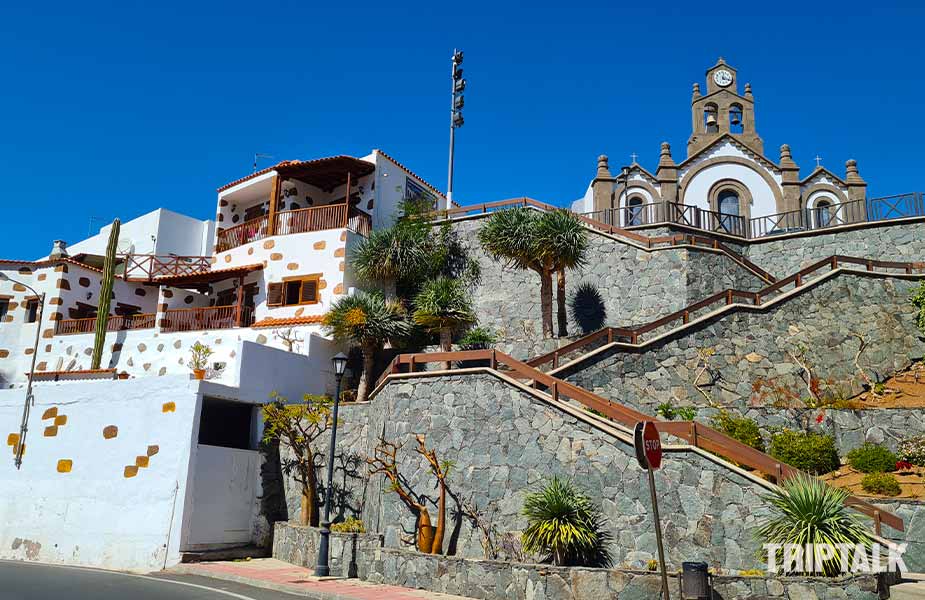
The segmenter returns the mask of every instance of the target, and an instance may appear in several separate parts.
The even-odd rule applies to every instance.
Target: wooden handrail
[[[371,228],[371,217],[365,212],[343,203],[276,212],[274,217],[275,227],[275,235],[286,235],[319,231],[348,228],[365,237]],[[259,240],[268,236],[268,216],[264,215],[219,232],[218,237],[217,251],[222,252],[244,244]]]
[[[107,321],[107,332],[153,328],[155,324],[156,315],[152,313],[141,313],[132,315],[110,315]],[[96,317],[76,319],[61,319],[56,322],[55,335],[66,335],[88,333],[94,333],[96,324]]]
[[[128,254],[120,256],[124,262],[124,278],[128,281],[149,281],[158,276],[176,276],[189,275],[209,271],[211,267],[211,258],[206,256],[186,256],[143,254]]]
[[[194,331],[213,329],[227,329],[237,327],[237,306],[232,305],[228,306],[184,308],[164,310],[161,325],[161,332]],[[253,321],[253,309],[246,306],[241,308],[241,326],[250,326]]]
[[[526,364],[536,367],[552,362],[555,368],[559,366],[559,360],[563,355],[591,345],[605,335],[634,339],[631,343],[636,343],[641,335],[663,327],[676,321],[683,325],[689,324],[691,314],[715,304],[722,302],[723,306],[731,306],[730,298],[744,298],[756,307],[762,304],[762,298],[792,284],[798,288],[805,284],[804,278],[820,270],[838,268],[839,263],[855,264],[864,266],[870,271],[876,268],[901,270],[905,273],[925,272],[925,262],[903,262],[871,260],[841,255],[833,255],[814,263],[783,279],[777,281],[755,292],[730,288],[717,293],[649,323],[632,328],[618,328],[606,327],[591,333],[553,351],[531,358]]]
[[[652,416],[609,400],[568,382],[538,370],[525,363],[497,350],[476,350],[470,351],[402,354],[395,357],[387,370],[379,380],[377,386],[385,381],[389,375],[400,372],[401,365],[406,365],[410,368],[436,362],[480,361],[489,360],[491,365],[502,365],[517,378],[528,379],[532,388],[544,387],[555,400],[565,397],[597,411],[628,429],[640,421],[654,420]],[[772,478],[778,484],[802,472],[797,469],[738,441],[710,427],[694,421],[655,421],[659,431],[686,440],[690,445],[735,462]],[[875,519],[875,526],[879,535],[879,523],[884,523],[900,532],[904,530],[903,520],[894,514],[881,510],[858,498],[850,496],[844,504]]]

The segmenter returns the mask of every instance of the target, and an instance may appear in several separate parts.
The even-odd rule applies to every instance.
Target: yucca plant
[[[767,544],[794,544],[805,548],[807,544],[817,545],[815,565],[819,566],[818,545],[830,544],[835,556],[822,563],[822,571],[815,573],[827,576],[836,576],[840,575],[841,551],[838,544],[861,545],[869,551],[873,540],[860,517],[850,511],[844,502],[849,493],[844,490],[832,487],[812,476],[801,474],[785,481],[780,488],[762,497],[770,506],[771,515],[759,524],[757,535],[761,542]],[[777,564],[785,568],[792,565],[783,565],[783,548],[777,550]],[[797,569],[788,569],[787,574],[803,573],[798,564]]]
[[[369,379],[372,375],[376,353],[382,350],[386,341],[393,342],[409,334],[411,327],[400,304],[393,301],[386,301],[380,292],[358,292],[353,295],[337,299],[323,319],[322,324],[326,332],[342,343],[359,347],[363,358],[363,364],[357,391],[357,402],[363,402],[367,399]]]
[[[459,281],[441,276],[425,282],[419,293],[415,296],[413,318],[414,322],[432,332],[439,333],[441,350],[449,353],[452,349],[452,335],[455,330],[476,320],[467,291]],[[442,368],[449,369],[449,362],[445,362]]]
[[[525,498],[523,512],[528,521],[528,526],[522,535],[522,545],[525,552],[544,555],[558,566],[588,566],[601,567],[610,566],[611,560],[605,544],[612,538],[604,529],[604,520],[600,512],[585,494],[570,481],[553,477],[543,489],[529,494]]]

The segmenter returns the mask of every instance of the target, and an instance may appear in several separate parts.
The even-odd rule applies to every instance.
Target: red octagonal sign
[[[662,456],[662,450],[659,432],[653,422],[649,421],[636,423],[634,431],[634,440],[637,459],[642,468],[656,470],[660,468]]]

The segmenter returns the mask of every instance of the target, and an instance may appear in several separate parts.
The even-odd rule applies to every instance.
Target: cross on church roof
[[[815,158],[817,168],[821,166],[821,162],[822,158],[817,154],[817,155]]]
[[[638,156],[634,151],[631,155],[632,163],[630,164],[636,164]]]

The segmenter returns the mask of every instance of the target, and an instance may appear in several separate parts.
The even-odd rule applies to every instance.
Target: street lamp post
[[[333,475],[334,455],[336,440],[339,403],[342,379],[347,363],[348,357],[342,353],[338,353],[332,359],[336,380],[336,392],[332,414],[332,425],[327,462],[327,485],[325,493],[324,515],[321,523],[320,538],[315,575],[319,577],[325,577],[330,575],[329,556],[330,521],[330,511],[333,498]]]
[[[463,52],[455,49],[452,58],[451,119],[448,170],[448,179],[446,199],[447,204],[446,209],[452,208],[453,194],[455,141],[455,130],[463,125],[464,121],[462,110],[464,103],[463,92],[466,86],[466,81],[463,77],[463,71],[460,67],[463,61]]]
[[[22,462],[22,457],[25,446],[25,441],[28,428],[28,422],[30,407],[35,402],[32,394],[33,376],[35,371],[35,367],[39,344],[43,311],[45,300],[45,293],[40,293],[25,283],[12,279],[4,273],[0,272],[0,281],[9,281],[13,283],[18,283],[29,290],[38,297],[38,305],[36,323],[36,333],[33,348],[30,371],[29,371],[18,445],[16,449],[15,462],[16,469],[20,469]]]

